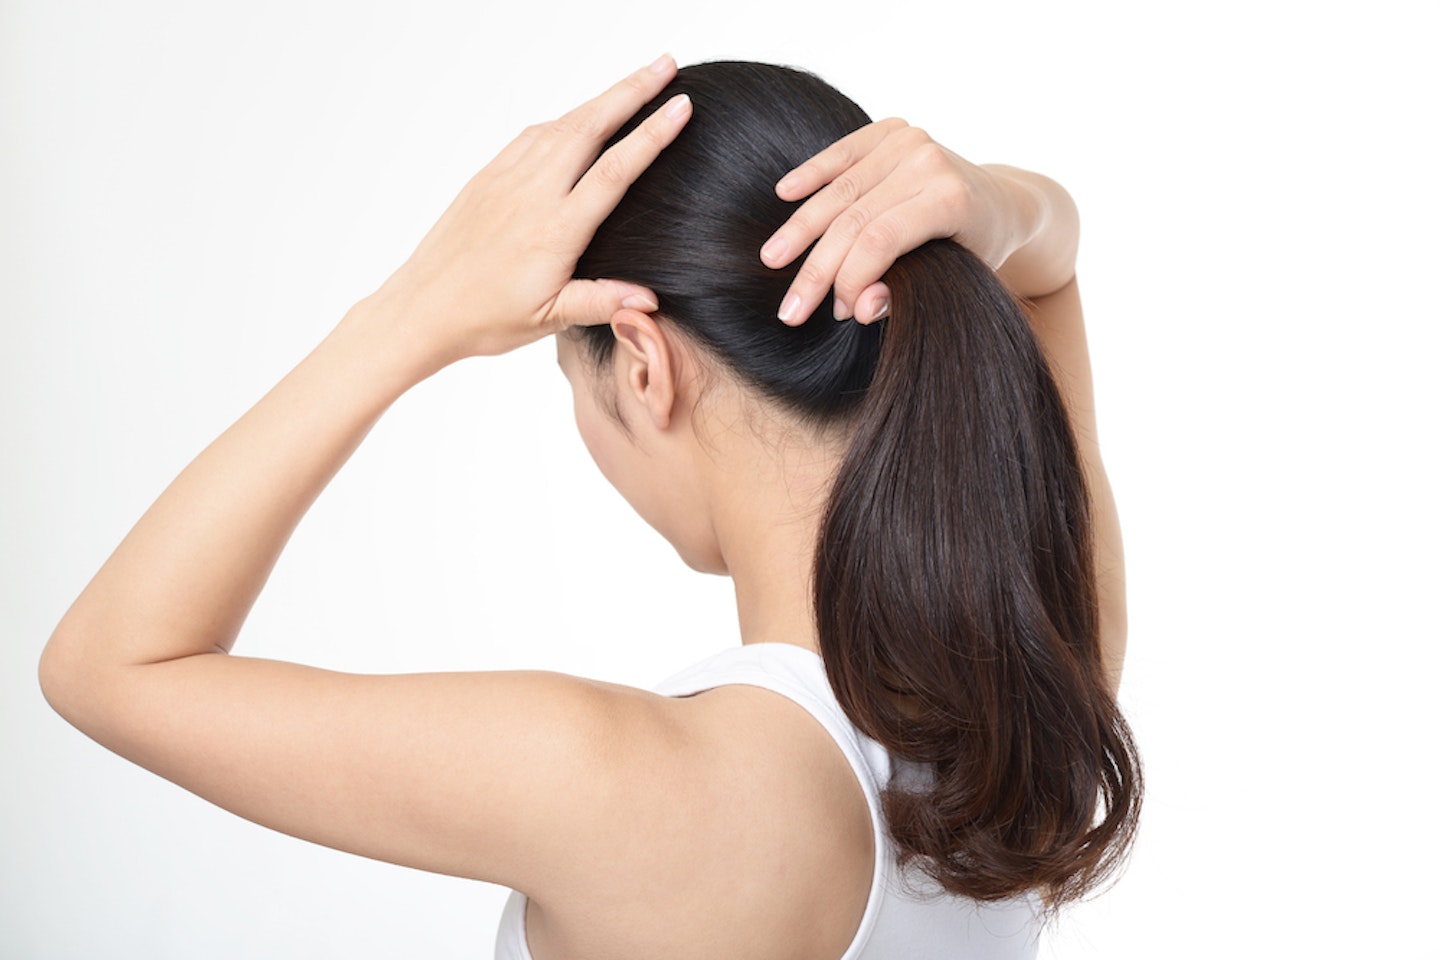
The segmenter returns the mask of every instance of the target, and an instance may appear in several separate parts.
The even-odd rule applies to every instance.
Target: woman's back
[[[692,757],[696,781],[716,788],[713,823],[697,825],[700,836],[645,837],[656,859],[674,858],[654,871],[668,878],[642,897],[632,887],[627,902],[614,903],[614,891],[600,891],[595,902],[568,901],[560,911],[543,908],[516,891],[507,903],[496,941],[496,960],[558,960],[572,956],[639,959],[683,956],[700,960],[741,956],[758,960],[925,960],[956,957],[1015,958],[1035,956],[1041,919],[1037,903],[1027,898],[987,905],[946,895],[914,876],[902,879],[882,817],[879,794],[896,772],[902,781],[918,776],[918,768],[896,763],[885,749],[856,729],[837,704],[817,653],[789,643],[754,643],[723,651],[661,682],[655,692],[689,701],[686,721],[698,733]]]

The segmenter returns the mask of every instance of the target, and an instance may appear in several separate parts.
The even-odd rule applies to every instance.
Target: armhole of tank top
[[[839,960],[858,960],[873,931],[890,878],[888,839],[880,803],[878,778],[889,771],[876,772],[865,757],[860,736],[833,698],[820,656],[805,648],[786,643],[758,643],[727,649],[671,677],[652,688],[655,692],[674,697],[691,696],[721,686],[740,684],[761,687],[792,700],[819,722],[845,757],[863,792],[870,817],[874,847],[874,861],[868,897],[857,932]],[[825,694],[815,693],[803,677],[815,684],[817,675]]]

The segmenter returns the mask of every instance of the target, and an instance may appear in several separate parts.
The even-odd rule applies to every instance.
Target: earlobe
[[[617,343],[616,360],[621,390],[628,390],[633,400],[643,407],[657,429],[665,431],[670,425],[675,399],[676,358],[670,341],[651,315],[636,310],[622,309],[612,317],[611,326]]]

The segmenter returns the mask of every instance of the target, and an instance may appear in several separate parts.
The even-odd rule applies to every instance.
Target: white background
[[[0,10],[0,714],[0,957],[488,957],[503,890],[370,862],[270,833],[212,807],[93,745],[45,708],[33,676],[40,646],[69,603],[160,489],[405,257],[466,179],[524,125],[556,115],[666,49],[685,62],[730,57],[805,65],[852,95],[875,116],[902,114],[969,158],[1041,169],[1071,187],[1086,223],[1082,270],[1106,457],[1122,511],[1130,573],[1132,648],[1122,697],[1147,758],[1148,806],[1130,870],[1111,893],[1069,912],[1041,950],[1052,957],[1439,956],[1430,922],[1437,893],[1435,807],[1436,544],[1436,78],[1433,29],[1421,3],[1023,3],[716,4],[260,2],[236,4],[5,1]],[[301,526],[241,638],[240,650],[352,670],[549,668],[644,686],[736,640],[727,581],[691,574],[603,481],[577,439],[548,342],[496,361],[463,363],[419,387],[393,409]]]

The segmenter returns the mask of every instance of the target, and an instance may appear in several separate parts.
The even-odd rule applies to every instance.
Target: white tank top
[[[765,643],[729,648],[668,678],[653,689],[667,696],[684,696],[727,684],[746,684],[769,689],[798,703],[821,723],[843,752],[864,791],[874,832],[876,856],[868,901],[855,938],[838,960],[1013,960],[1036,957],[1042,921],[1039,899],[1035,895],[992,905],[946,895],[930,880],[911,870],[902,878],[895,864],[896,848],[884,825],[879,793],[894,774],[904,783],[921,774],[913,765],[893,759],[887,750],[854,727],[835,699],[819,656],[803,647],[781,643]],[[525,895],[513,891],[503,911],[496,941],[495,960],[533,960],[525,936]]]

